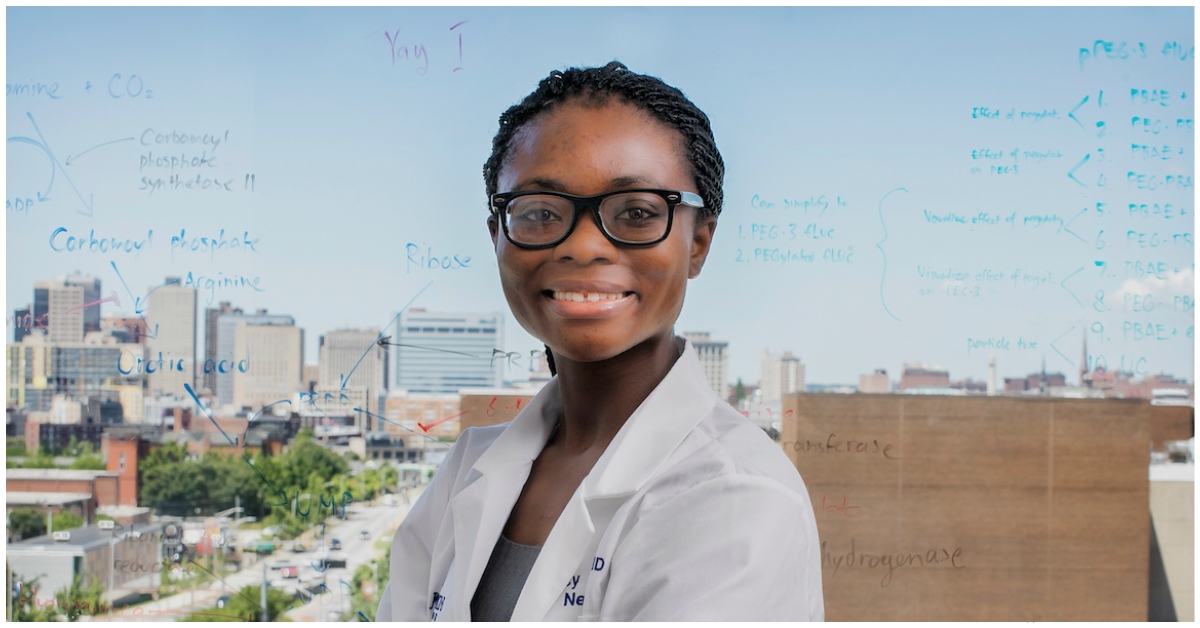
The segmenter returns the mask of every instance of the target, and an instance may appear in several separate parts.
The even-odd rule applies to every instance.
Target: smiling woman
[[[809,496],[796,470],[771,439],[713,392],[691,344],[673,333],[689,280],[700,276],[721,212],[723,167],[707,117],[676,89],[615,62],[604,67],[553,72],[531,95],[503,115],[484,174],[492,212],[487,221],[507,302],[520,326],[543,342],[555,376],[510,424],[465,430],[434,480],[396,532],[389,584],[378,611],[378,620],[823,620],[819,543]]]

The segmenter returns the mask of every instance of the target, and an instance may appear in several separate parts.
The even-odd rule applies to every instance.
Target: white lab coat
[[[537,557],[513,611],[512,620],[823,620],[820,553],[813,510],[801,476],[775,443],[713,392],[690,342],[666,377],[626,422],[568,502]],[[552,379],[510,424],[464,430],[433,480],[395,533],[390,566],[390,581],[381,598],[376,621],[470,620],[470,603],[494,547],[537,457],[552,432],[560,406],[557,379]]]

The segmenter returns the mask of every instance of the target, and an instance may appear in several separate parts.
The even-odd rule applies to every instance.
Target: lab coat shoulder
[[[434,558],[433,554],[439,535],[453,534],[453,523],[449,505],[454,496],[467,484],[470,471],[477,460],[499,436],[509,424],[467,428],[451,447],[431,482],[397,529],[393,539],[390,564],[390,580],[381,598],[376,621],[423,621],[429,618],[429,599],[424,592],[431,591],[431,569]]]
[[[763,431],[727,405],[720,404],[694,428],[637,496],[613,558],[601,620],[823,620],[819,543],[812,506],[800,475],[775,443]]]

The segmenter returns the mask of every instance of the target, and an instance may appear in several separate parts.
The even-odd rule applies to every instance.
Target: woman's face
[[[697,210],[682,205],[676,208],[669,237],[650,248],[617,246],[604,237],[590,212],[581,212],[571,235],[552,249],[528,250],[516,247],[505,238],[494,218],[487,221],[496,250],[502,285],[513,314],[524,329],[550,347],[555,355],[586,362],[610,359],[651,338],[664,336],[669,339],[683,302],[687,279],[698,275],[708,252],[716,222],[714,217],[697,219]],[[646,188],[698,192],[682,149],[683,135],[614,96],[604,105],[585,106],[573,101],[562,103],[518,131],[513,140],[510,157],[498,175],[498,191],[549,190],[587,197],[619,189]],[[589,294],[601,294],[600,301],[587,301]],[[572,301],[575,294],[583,294],[584,302]]]

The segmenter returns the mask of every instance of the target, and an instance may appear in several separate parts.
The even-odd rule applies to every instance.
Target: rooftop
[[[118,473],[106,471],[54,469],[6,469],[6,480],[93,480],[98,477],[118,477]]]
[[[54,540],[51,535],[43,535],[7,545],[6,550],[7,554],[20,553],[24,554],[48,552],[63,553],[76,553],[82,550],[89,550],[108,545],[115,538],[120,542],[130,531],[136,534],[148,534],[161,533],[162,524],[144,524],[131,527],[118,525],[111,529],[102,529],[95,524],[67,530],[70,535],[69,539],[62,541]]]
[[[87,501],[92,498],[92,493],[59,493],[6,491],[6,505],[37,506],[63,506],[76,502]]]

